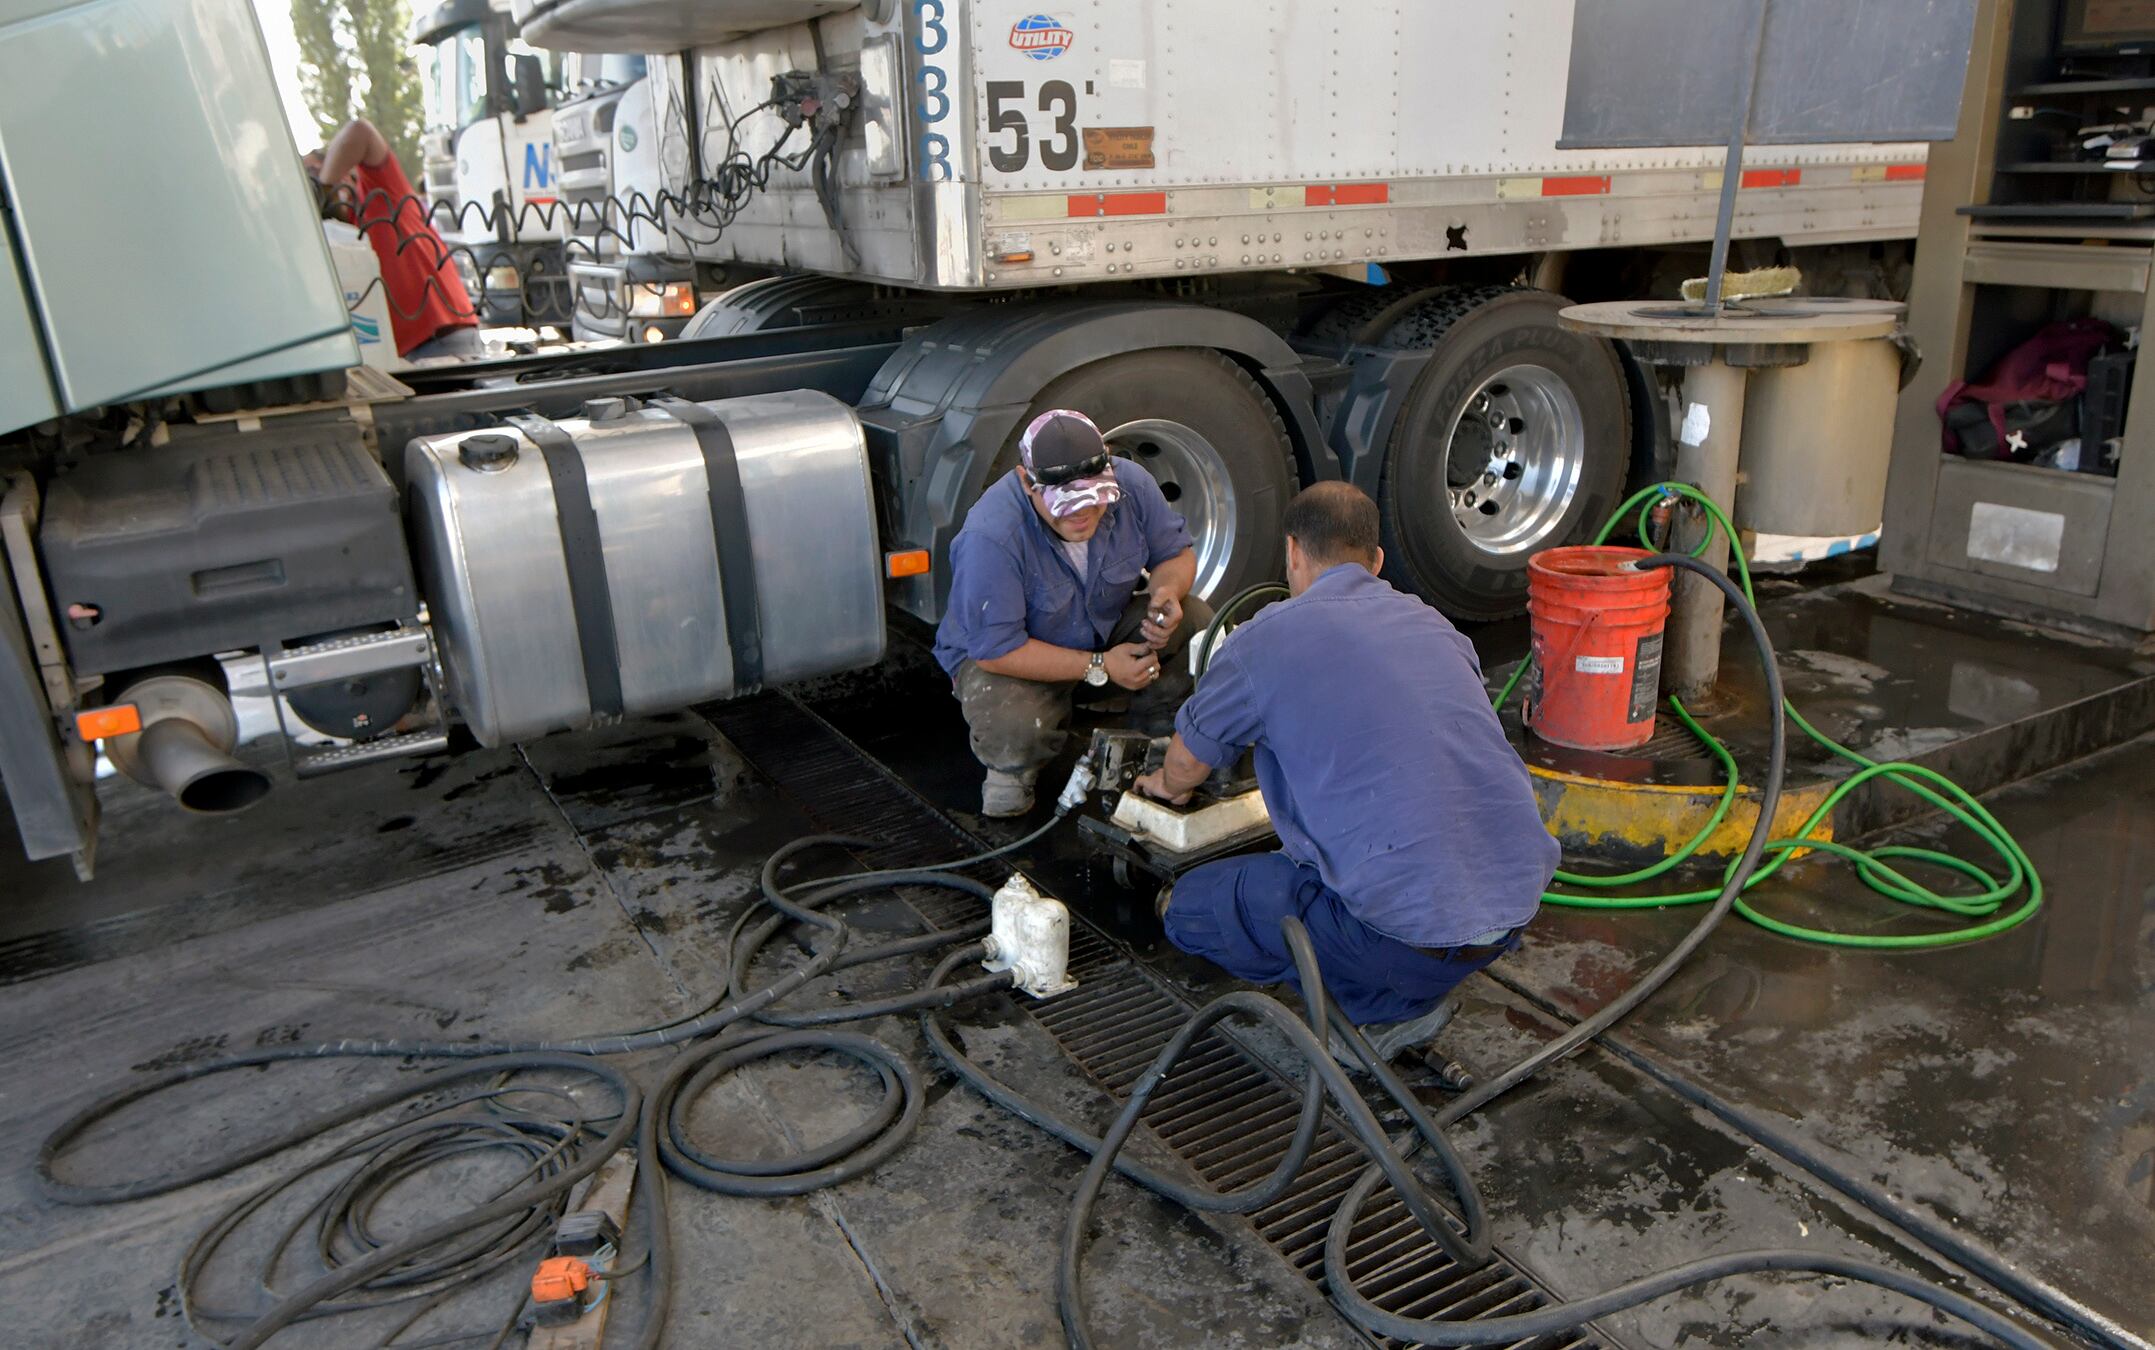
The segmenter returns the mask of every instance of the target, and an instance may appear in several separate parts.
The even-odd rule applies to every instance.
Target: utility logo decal
[[[1009,40],[1011,46],[1037,62],[1057,58],[1073,44],[1075,35],[1072,30],[1062,26],[1053,16],[1035,13],[1013,24]]]

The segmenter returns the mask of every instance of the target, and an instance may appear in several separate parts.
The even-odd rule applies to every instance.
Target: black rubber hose
[[[334,1190],[335,1222],[347,1245],[364,1252],[283,1299],[246,1330],[239,1344],[252,1345],[303,1318],[346,1309],[330,1301],[362,1285],[389,1291],[364,1305],[432,1295],[407,1326],[439,1301],[427,1278],[452,1289],[531,1246],[539,1209],[603,1163],[635,1130],[644,1157],[665,1162],[639,1168],[636,1185],[646,1218],[651,1289],[641,1346],[657,1345],[671,1297],[671,1239],[666,1220],[665,1167],[676,1167],[695,1184],[734,1187],[728,1164],[695,1150],[682,1125],[687,1103],[718,1077],[749,1060],[801,1047],[837,1051],[871,1063],[898,1098],[896,1125],[849,1157],[827,1148],[774,1183],[778,1193],[796,1193],[863,1173],[894,1152],[917,1122],[921,1101],[916,1075],[903,1058],[863,1037],[824,1032],[747,1035],[715,1041],[668,1067],[665,1113],[642,1099],[633,1081],[595,1057],[678,1045],[733,1028],[837,966],[930,949],[977,933],[930,934],[847,955],[848,926],[813,907],[863,891],[906,884],[957,890],[985,901],[991,889],[947,870],[983,861],[988,854],[937,867],[889,870],[807,882],[797,897],[775,884],[778,869],[803,850],[841,841],[818,837],[794,842],[765,863],[765,900],[785,915],[824,929],[829,937],[800,968],[772,984],[660,1026],[557,1041],[502,1043],[358,1039],[271,1048],[178,1068],[116,1088],[73,1114],[44,1140],[35,1168],[41,1186],[54,1201],[76,1205],[112,1203],[158,1195],[228,1173],[416,1095],[462,1080],[550,1069],[592,1075],[615,1087],[625,1103],[606,1135],[585,1143],[583,1122],[563,1124],[563,1137],[532,1166],[546,1176],[390,1246],[372,1246],[364,1215],[381,1188],[450,1152],[480,1146],[463,1137],[412,1142],[428,1132],[400,1122],[364,1138],[380,1150]],[[365,1096],[257,1142],[160,1176],[93,1186],[66,1180],[57,1172],[60,1156],[97,1121],[168,1088],[228,1071],[285,1062],[349,1057],[450,1058],[465,1061]],[[1010,986],[1009,975],[994,975],[870,1003],[821,1011],[818,1020],[849,1021],[925,1006],[940,1007]],[[276,1182],[219,1218],[190,1251],[190,1269],[196,1273],[234,1226],[318,1165]],[[422,1286],[408,1295],[395,1294],[408,1275]],[[284,1232],[279,1251],[297,1235],[297,1225]],[[332,1158],[353,1159],[352,1144]]]
[[[1761,618],[1734,581],[1719,570],[1684,553],[1661,553],[1635,563],[1640,570],[1673,567],[1692,573],[1716,586],[1744,619],[1761,663],[1771,719],[1767,769],[1760,793],[1756,822],[1737,865],[1728,873],[1721,892],[1693,928],[1651,970],[1623,994],[1572,1029],[1452,1102],[1438,1117],[1439,1123],[1448,1127],[1557,1061],[1574,1053],[1631,1012],[1670,979],[1723,920],[1747,884],[1771,839],[1786,769],[1786,723],[1783,714],[1783,684],[1774,647]]]
[[[1192,1185],[1134,1160],[1115,1157],[1115,1167],[1125,1176],[1192,1209],[1210,1212],[1243,1212],[1271,1203],[1285,1194],[1311,1152],[1321,1119],[1323,1086],[1313,1077],[1306,1085],[1300,1119],[1285,1156],[1269,1176],[1239,1191],[1223,1192]],[[1102,1147],[1101,1139],[988,1074],[956,1045],[932,1009],[922,1013],[921,1026],[932,1051],[946,1067],[989,1101],[1089,1155]],[[935,987],[959,962],[947,957],[930,977],[928,987]],[[1323,999],[1321,986],[1317,986],[1316,1000]]]
[[[612,1129],[588,1149],[581,1150],[559,1170],[531,1184],[508,1191],[489,1202],[440,1221],[325,1274],[288,1295],[229,1342],[230,1350],[252,1350],[308,1313],[313,1308],[462,1234],[530,1209],[567,1191],[621,1148],[635,1128],[642,1104],[642,1092],[626,1073],[589,1057],[566,1054],[531,1053],[514,1056],[501,1056],[453,1066],[366,1098],[370,1109],[424,1093],[447,1082],[496,1072],[561,1071],[596,1077],[616,1093],[622,1106]],[[346,1105],[295,1128],[308,1138],[362,1113]],[[209,1176],[242,1165],[229,1160]],[[265,1155],[257,1147],[240,1151],[257,1158]]]
[[[1727,874],[1722,891],[1695,925],[1646,975],[1595,1014],[1454,1101],[1437,1115],[1437,1124],[1446,1128],[1558,1061],[1578,1051],[1656,992],[1690,957],[1729,912],[1749,880],[1771,838],[1785,773],[1786,725],[1782,713],[1782,684],[1776,653],[1762,620],[1734,582],[1720,571],[1683,553],[1662,553],[1636,563],[1637,568],[1677,567],[1705,578],[1716,585],[1744,619],[1762,666],[1772,716],[1767,766],[1753,829],[1736,866]],[[1360,1176],[1335,1211],[1327,1236],[1327,1258],[1337,1247],[1341,1264],[1327,1271],[1336,1291],[1345,1279],[1344,1255],[1346,1240],[1384,1177],[1374,1165]],[[1359,1299],[1348,1282],[1341,1301],[1351,1303]]]
[[[1247,1014],[1279,1031],[1303,1056],[1307,1070],[1306,1089],[1320,1084],[1344,1114],[1350,1131],[1392,1182],[1406,1208],[1454,1259],[1469,1267],[1485,1264],[1492,1247],[1479,1199],[1465,1171],[1413,1097],[1403,1089],[1395,1100],[1455,1168],[1451,1178],[1472,1221],[1464,1233],[1458,1232],[1393,1147],[1383,1127],[1327,1047],[1324,1032],[1330,1018],[1323,987],[1320,971],[1304,926],[1296,916],[1282,921],[1282,933],[1295,960],[1306,1003],[1306,1020],[1295,1018],[1279,1001],[1257,991],[1236,991],[1211,1001],[1187,1021],[1130,1089],[1129,1099],[1096,1149],[1073,1197],[1064,1232],[1058,1271],[1058,1302],[1069,1343],[1078,1350],[1089,1350],[1093,1343],[1084,1304],[1080,1258],[1093,1207],[1111,1167],[1135,1175],[1118,1157],[1151,1097],[1199,1036],[1230,1015]],[[1252,1201],[1248,1194],[1207,1192],[1224,1202],[1214,1208],[1246,1213],[1270,1200]],[[1174,1199],[1192,1188],[1178,1182],[1167,1188],[1151,1187]]]
[[[1073,1205],[1058,1281],[1065,1327],[1075,1345],[1089,1344],[1077,1258],[1090,1209],[1109,1166],[1163,1196],[1200,1211],[1246,1213],[1275,1202],[1292,1185],[1313,1148],[1327,1091],[1350,1117],[1350,1127],[1372,1152],[1391,1157],[1385,1132],[1326,1049],[1321,1030],[1332,1017],[1313,953],[1298,920],[1288,919],[1289,943],[1301,974],[1307,1021],[1295,1017],[1269,996],[1241,990],[1213,1002],[1187,1022],[1142,1077],[1105,1141],[988,1075],[955,1045],[938,1018],[928,1013],[921,1018],[924,1034],[940,1061],[983,1096],[1094,1158]],[[1196,1185],[1121,1156],[1121,1149],[1148,1099],[1194,1042],[1219,1020],[1236,1013],[1247,1014],[1277,1029],[1300,1047],[1312,1069],[1305,1081],[1302,1114],[1284,1155],[1266,1179],[1232,1192]],[[1471,1265],[1487,1261],[1489,1242],[1479,1200],[1458,1161],[1414,1098],[1400,1085],[1400,1102],[1442,1156],[1452,1161],[1463,1207],[1474,1219],[1465,1233],[1457,1233],[1401,1162],[1392,1172],[1406,1202],[1446,1235],[1442,1239],[1458,1260]],[[958,962],[948,958],[928,980],[934,988]]]
[[[862,847],[866,842],[837,836],[815,836],[791,843],[767,859],[760,878],[765,903],[777,911],[744,936],[742,929],[756,911],[752,908],[737,919],[729,939],[731,991],[738,1000],[750,998],[750,965],[770,939],[789,919],[829,927],[834,921],[819,910],[829,900],[919,880],[921,871],[885,871],[857,873],[814,881],[812,892],[796,896],[778,885],[777,875],[783,864],[799,852],[820,847]],[[927,987],[877,1000],[788,1013],[768,1006],[756,1014],[757,1020],[775,1026],[806,1028],[949,1005],[1012,985],[1009,976],[990,975],[957,986]],[[948,930],[934,931],[843,955],[825,967],[828,971],[941,948],[984,936],[989,926],[984,921]],[[984,903],[991,902],[995,889],[969,878],[942,875],[948,867],[972,866],[987,855],[979,855],[934,869],[944,887],[970,893]]]
[[[657,1144],[668,1171],[698,1186],[721,1194],[766,1198],[797,1195],[841,1183],[872,1170],[904,1143],[916,1129],[924,1101],[917,1074],[905,1058],[871,1038],[854,1033],[789,1029],[737,1040],[720,1039],[680,1056],[653,1090],[649,1110],[660,1123]],[[754,1060],[803,1049],[845,1055],[878,1072],[884,1096],[861,1124],[833,1140],[790,1156],[766,1160],[727,1159],[705,1152],[690,1139],[686,1117],[699,1097],[725,1075]]]

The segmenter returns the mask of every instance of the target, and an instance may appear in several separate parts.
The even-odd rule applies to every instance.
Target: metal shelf
[[[2151,252],[2139,247],[2111,247],[1991,240],[1968,243],[1964,255],[1962,275],[1966,283],[2042,287],[2076,290],[2145,293],[2149,286]]]
[[[2043,81],[2022,86],[2012,91],[2012,97],[2066,94],[2093,94],[2147,90],[2155,90],[2155,77],[2139,77],[2112,79]]]
[[[2063,222],[2083,221],[2099,227],[2105,223],[2130,222],[2155,218],[2155,201],[2143,202],[2085,202],[2001,203],[1964,205],[1956,208],[1956,213],[1978,220],[2010,219]]]
[[[2155,173],[2155,160],[2127,161],[2116,164],[2102,161],[2025,161],[1998,165],[1998,172],[2009,174],[2037,174],[2042,173],[2102,175],[2144,173]]]

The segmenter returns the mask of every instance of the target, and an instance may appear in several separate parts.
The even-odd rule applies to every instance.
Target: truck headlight
[[[520,289],[521,280],[516,267],[508,265],[498,265],[488,269],[485,274],[485,287],[491,290],[513,290]]]
[[[696,311],[696,297],[693,284],[684,282],[675,282],[656,287],[644,284],[630,283],[629,315],[640,318],[692,316]]]

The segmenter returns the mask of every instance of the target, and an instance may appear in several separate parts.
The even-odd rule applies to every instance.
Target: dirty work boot
[[[1009,818],[1027,815],[1034,807],[1034,781],[1030,778],[991,769],[987,771],[982,792],[982,815],[992,818]]]
[[[1390,1063],[1406,1050],[1429,1043],[1448,1023],[1456,1011],[1455,1003],[1449,997],[1416,1018],[1393,1022],[1364,1024],[1358,1028],[1364,1039],[1384,1062]],[[1329,1032],[1329,1048],[1334,1058],[1352,1073],[1367,1073],[1366,1067],[1336,1032]]]

